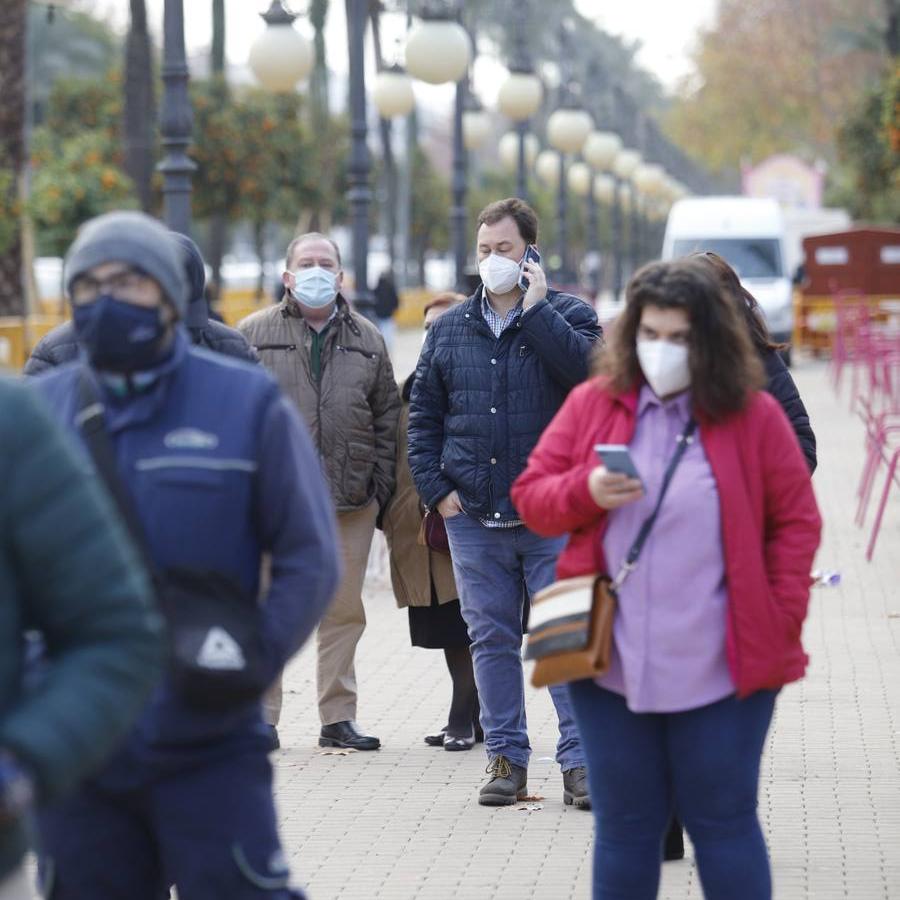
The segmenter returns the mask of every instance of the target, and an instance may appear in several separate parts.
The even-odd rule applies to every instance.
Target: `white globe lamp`
[[[307,78],[313,68],[314,56],[312,44],[308,39],[294,29],[293,22],[297,17],[285,9],[279,0],[273,0],[269,10],[261,15],[267,27],[251,46],[248,59],[249,66],[258,82],[267,90],[277,93],[289,93],[295,90],[297,83]]]
[[[463,138],[464,145],[467,150],[476,150],[483,146],[491,134],[493,122],[491,117],[481,106],[464,109],[462,122]]]
[[[498,145],[498,153],[500,161],[504,168],[510,171],[515,171],[518,165],[519,157],[519,142],[520,138],[518,132],[507,132],[501,138]],[[534,134],[528,133],[525,137],[525,147],[526,165],[529,169],[534,166],[540,147],[538,139]]]
[[[630,180],[634,172],[642,161],[641,155],[638,151],[631,149],[623,149],[617,155],[613,163],[613,173],[621,180],[626,181]]]
[[[412,112],[415,106],[415,97],[412,80],[407,72],[398,66],[378,72],[373,82],[371,93],[373,102],[380,116],[386,119],[405,116]]]
[[[616,182],[613,176],[607,173],[599,173],[594,176],[594,193],[597,200],[606,205],[611,205],[614,201],[616,193]]]
[[[560,156],[556,151],[547,149],[539,153],[535,162],[535,171],[538,178],[546,184],[552,187],[558,186],[560,174]]]
[[[621,138],[613,132],[603,131],[592,131],[588,136],[582,149],[582,155],[589,165],[599,172],[606,172],[610,170],[618,154],[622,148]]]
[[[500,88],[497,101],[498,108],[503,115],[515,122],[523,121],[532,117],[539,110],[543,97],[543,88],[540,80],[533,72],[511,71],[509,75]]]
[[[446,18],[429,16],[424,18],[410,30],[406,45],[406,68],[413,77],[434,85],[457,82],[465,75],[472,56],[471,42],[468,33],[459,23]]]
[[[585,197],[589,196],[592,187],[593,173],[587,163],[580,161],[576,161],[569,166],[568,173],[568,186],[571,191],[578,196]]]
[[[583,146],[593,127],[592,117],[582,109],[565,107],[552,113],[547,122],[547,135],[549,143],[556,149],[565,154],[573,154],[581,152]]]

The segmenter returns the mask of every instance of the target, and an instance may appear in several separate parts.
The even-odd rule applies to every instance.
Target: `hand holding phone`
[[[631,457],[627,445],[596,445],[594,449],[602,464],[591,472],[588,479],[589,490],[594,501],[599,507],[609,510],[615,509],[640,498],[644,492],[643,484],[639,473]]]
[[[518,285],[523,292],[527,292],[530,285],[530,280],[525,270],[526,263],[533,263],[539,266],[541,262],[541,258],[540,254],[534,245],[528,244],[526,248],[522,261]]]

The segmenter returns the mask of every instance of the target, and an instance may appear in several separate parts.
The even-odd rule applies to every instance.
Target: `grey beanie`
[[[166,227],[155,219],[141,212],[119,211],[104,214],[88,221],[80,229],[66,257],[64,273],[66,289],[69,293],[75,279],[97,265],[112,262],[127,263],[142,271],[158,282],[165,296],[183,319],[187,308],[188,294],[182,254],[180,248]]]

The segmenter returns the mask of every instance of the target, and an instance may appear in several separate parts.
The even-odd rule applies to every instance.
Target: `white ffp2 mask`
[[[491,293],[501,295],[508,293],[518,284],[521,268],[520,262],[492,253],[479,263],[479,274],[484,285]]]
[[[688,347],[665,340],[638,340],[636,346],[638,359],[644,375],[651,388],[658,397],[664,398],[683,391],[690,386],[690,375]]]

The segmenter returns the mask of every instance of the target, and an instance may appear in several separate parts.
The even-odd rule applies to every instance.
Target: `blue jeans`
[[[757,816],[757,794],[760,760],[778,692],[762,690],[739,702],[734,696],[694,710],[668,714],[638,714],[628,711],[623,697],[586,680],[569,684],[569,691],[587,757],[588,777],[596,828],[593,879],[593,900],[651,900],[657,896],[664,836],[673,811],[681,819],[693,842],[704,895],[709,900],[766,900],[771,897],[771,880],[766,847]]]
[[[524,588],[531,596],[554,581],[557,558],[565,543],[565,538],[543,539],[523,526],[509,529],[491,529],[463,513],[445,520],[462,611],[472,642],[471,648],[488,759],[502,755],[515,765],[527,767],[531,750],[527,733],[521,653],[523,634],[522,624]],[[584,757],[565,685],[549,689],[558,715],[560,733],[556,757],[563,771],[584,765]]]

